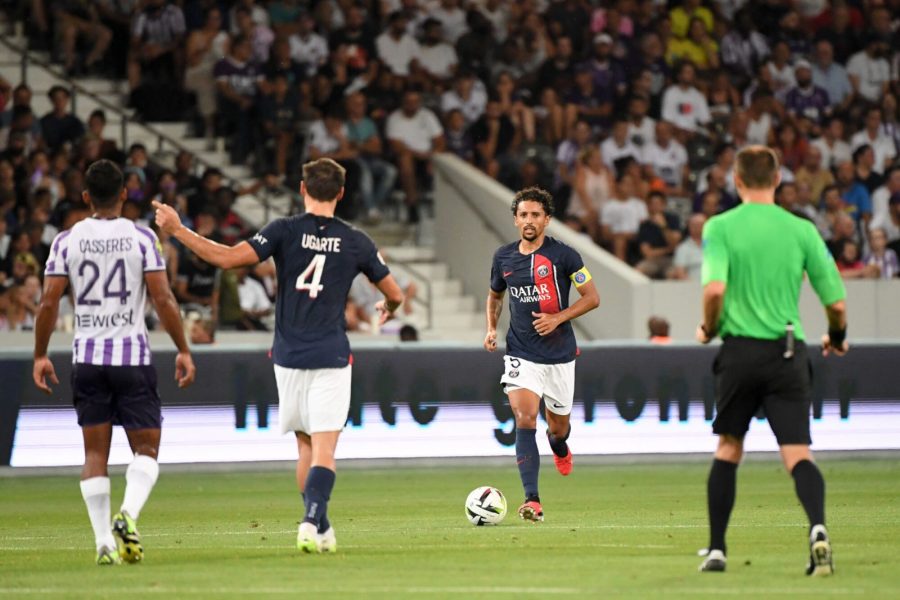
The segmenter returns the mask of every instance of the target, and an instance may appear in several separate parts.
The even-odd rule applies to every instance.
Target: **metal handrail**
[[[432,329],[434,326],[434,308],[433,310],[434,301],[433,288],[431,280],[419,271],[411,266],[409,261],[392,261],[399,265],[414,277],[419,280],[425,283],[425,287],[428,297],[428,302],[422,304],[426,304],[427,325],[427,329]]]
[[[216,168],[220,167],[205,160],[193,151],[151,125],[131,118],[120,106],[110,103],[68,77],[56,67],[48,62],[36,57],[32,56],[28,49],[13,42],[5,35],[0,35],[0,43],[21,56],[20,67],[20,83],[27,84],[29,63],[32,63],[42,68],[56,78],[66,83],[71,93],[72,112],[76,111],[77,98],[79,94],[89,97],[105,110],[117,115],[120,119],[120,133],[121,147],[124,152],[128,148],[127,128],[130,123],[140,126],[156,138],[158,152],[162,151],[164,142],[180,152],[189,152],[195,159],[195,174],[198,170],[197,165],[206,168]],[[281,184],[281,189],[295,202],[297,198],[296,192]],[[269,213],[268,203],[264,203],[254,196],[255,200],[263,206],[267,221]],[[241,183],[223,174],[224,178],[229,185],[234,186]]]

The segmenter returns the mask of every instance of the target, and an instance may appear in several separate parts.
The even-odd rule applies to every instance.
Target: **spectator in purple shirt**
[[[817,127],[822,125],[827,117],[831,115],[831,106],[828,94],[826,90],[813,84],[812,71],[810,63],[804,60],[799,60],[794,67],[795,77],[797,84],[788,91],[785,98],[785,106],[789,114],[796,119],[806,119],[813,125]]]

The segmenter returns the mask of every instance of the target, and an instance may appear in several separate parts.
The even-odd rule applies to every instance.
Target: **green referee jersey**
[[[796,339],[804,340],[805,336],[799,317],[798,299],[805,272],[822,303],[826,306],[846,298],[845,287],[830,252],[812,223],[794,215],[776,205],[768,204],[746,203],[711,219],[704,226],[702,280],[703,286],[715,280],[726,283],[723,310],[718,330],[722,337],[737,336],[761,339],[776,339],[784,337],[787,323],[794,323]]]

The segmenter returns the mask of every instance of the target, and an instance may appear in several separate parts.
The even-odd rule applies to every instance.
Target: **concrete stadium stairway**
[[[462,283],[450,276],[449,267],[438,259],[433,248],[433,223],[427,215],[416,229],[388,220],[379,225],[362,227],[374,239],[385,255],[392,269],[401,279],[415,283],[418,290],[412,315],[403,319],[417,326],[421,339],[474,343],[480,343],[483,338],[484,319],[481,299],[464,294]],[[126,146],[138,142],[143,143],[156,161],[171,167],[177,150],[171,141],[193,152],[201,165],[218,167],[239,186],[249,186],[255,182],[250,169],[242,165],[231,165],[222,140],[217,138],[214,150],[207,149],[206,139],[191,137],[188,123],[141,123],[126,121],[124,128]],[[131,117],[132,111],[125,106],[127,82],[99,78],[77,77],[72,80],[90,94],[75,94],[73,112],[85,121],[93,110],[99,108],[105,111],[108,120],[104,136],[115,140],[122,146],[123,114]],[[269,220],[289,214],[291,200],[288,194],[270,197],[266,207],[257,196],[247,194],[238,198],[235,211],[251,225],[258,228]],[[53,85],[69,83],[56,65],[49,69],[30,61],[27,70],[27,82],[33,92],[32,107],[38,119],[52,109],[47,93]],[[25,38],[3,36],[15,49],[0,43],[0,73],[13,87],[22,81],[21,51],[25,46]],[[29,56],[46,62],[50,59],[47,53],[30,51]]]

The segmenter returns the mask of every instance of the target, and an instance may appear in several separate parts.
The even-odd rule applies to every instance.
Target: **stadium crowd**
[[[70,91],[59,85],[49,91],[53,111],[36,116],[30,87],[2,81],[0,129],[0,330],[29,329],[40,294],[40,278],[53,236],[89,214],[81,198],[83,170],[97,158],[111,158],[124,166],[128,196],[124,216],[150,223],[152,198],[174,205],[193,229],[231,244],[252,232],[232,209],[237,193],[273,194],[282,181],[294,187],[302,160],[327,156],[346,166],[348,194],[341,215],[371,223],[382,220],[392,202],[403,202],[407,221],[417,222],[431,181],[432,155],[450,151],[513,189],[537,184],[553,191],[560,219],[651,278],[699,279],[704,221],[738,204],[731,176],[735,152],[746,144],[770,144],[783,162],[778,203],[816,225],[846,278],[891,278],[900,275],[900,12],[896,0],[713,1],[597,0],[183,0],[32,0],[24,2],[30,46],[47,49],[68,73],[127,78],[130,103],[145,120],[190,119],[198,136],[227,137],[231,161],[251,165],[261,179],[252,189],[234,190],[214,167],[196,176],[191,154],[178,154],[174,169],[162,168],[140,143],[124,149],[104,133],[106,114],[71,114]],[[181,304],[207,316],[195,336],[210,335],[216,327],[266,329],[275,292],[272,266],[221,274],[162,236],[173,287]]]

